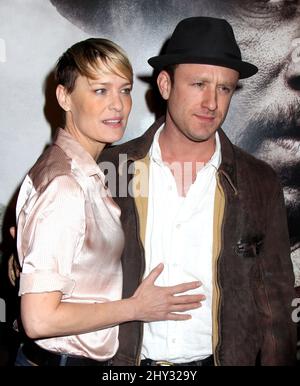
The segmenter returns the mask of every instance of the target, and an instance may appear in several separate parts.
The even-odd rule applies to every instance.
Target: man
[[[262,365],[282,365],[293,364],[295,360],[296,330],[291,318],[294,280],[289,252],[289,240],[282,192],[275,173],[267,164],[252,157],[232,144],[221,129],[238,79],[253,76],[257,70],[256,66],[243,61],[231,27],[225,20],[205,17],[186,18],[178,24],[169,42],[165,53],[148,61],[159,73],[157,82],[161,95],[167,102],[166,116],[159,120],[141,137],[107,151],[102,160],[114,162],[119,172],[116,201],[121,206],[126,243],[123,255],[124,297],[129,297],[152,266],[161,261],[165,263],[165,270],[157,284],[164,285],[193,277],[201,281],[206,299],[199,311],[193,312],[191,320],[180,325],[172,322],[150,323],[143,326],[137,322],[124,324],[120,328],[120,348],[113,364],[171,365],[255,365],[260,357]],[[129,189],[126,193],[127,176]]]

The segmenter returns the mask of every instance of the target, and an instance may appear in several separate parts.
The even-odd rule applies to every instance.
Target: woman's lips
[[[122,118],[109,118],[111,119],[106,119],[102,121],[104,124],[112,127],[117,127],[122,126]]]

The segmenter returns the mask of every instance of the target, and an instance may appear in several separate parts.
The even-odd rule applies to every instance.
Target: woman
[[[200,307],[201,295],[174,295],[200,286],[198,282],[187,283],[172,287],[155,287],[154,282],[163,269],[161,264],[145,279],[131,298],[121,300],[122,284],[122,271],[120,258],[124,240],[120,219],[120,210],[112,199],[104,183],[104,176],[96,162],[104,147],[122,137],[131,107],[131,91],[133,80],[132,68],[126,55],[119,46],[105,39],[88,39],[74,45],[61,56],[56,67],[56,77],[58,84],[56,92],[58,103],[65,112],[65,128],[59,130],[55,142],[40,158],[27,175],[20,190],[17,206],[18,229],[17,246],[22,272],[20,277],[21,313],[22,322],[26,333],[30,339],[20,348],[16,364],[30,366],[65,365],[108,365],[118,348],[118,324],[133,320],[153,321],[170,319],[185,320],[191,316],[176,312]]]

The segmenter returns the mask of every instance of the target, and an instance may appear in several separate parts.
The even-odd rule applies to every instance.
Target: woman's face
[[[80,75],[77,77],[74,90],[69,94],[65,93],[66,103],[66,107],[62,106],[66,111],[66,130],[75,137],[78,141],[94,158],[98,157],[105,145],[120,140],[123,135],[131,108],[132,104],[131,93],[132,85],[129,79],[122,77],[101,67],[97,73],[97,78],[91,79]]]

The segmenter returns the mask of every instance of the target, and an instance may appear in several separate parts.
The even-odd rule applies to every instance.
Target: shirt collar
[[[161,155],[161,151],[159,143],[159,137],[161,132],[164,127],[164,124],[162,124],[156,132],[153,138],[153,142],[151,147],[149,151],[149,155],[150,159],[154,161],[160,165],[163,165],[162,157]]]
[[[57,136],[54,143],[62,149],[65,153],[83,172],[85,174],[90,177],[90,176],[97,175],[103,180],[104,176],[102,172],[97,164],[90,154],[84,149],[78,141],[62,128],[59,128],[58,131]]]
[[[206,165],[210,165],[214,167],[216,169],[218,169],[221,163],[221,146],[219,134],[220,133],[216,132],[215,135],[216,144],[215,151],[211,158],[207,163]]]
[[[159,143],[159,136],[162,130],[163,130],[164,125],[165,124],[161,125],[157,131],[154,136],[152,145],[149,151],[149,155],[150,159],[154,161],[160,165],[163,165],[163,163],[160,146]],[[210,165],[214,167],[216,169],[218,169],[221,163],[221,147],[220,140],[218,132],[215,133],[216,144],[215,151],[210,160],[206,163],[206,167]]]

